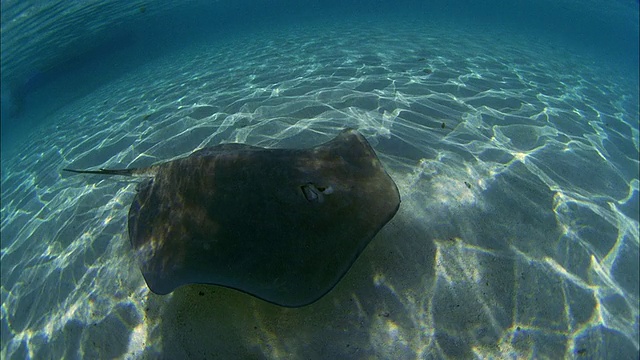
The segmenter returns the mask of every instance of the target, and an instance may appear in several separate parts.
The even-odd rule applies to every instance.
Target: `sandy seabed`
[[[2,359],[46,358],[368,358],[393,359],[466,358],[638,358],[639,281],[637,84],[594,60],[534,41],[495,34],[469,34],[460,29],[365,24],[361,26],[297,29],[196,45],[152,62],[55,111],[15,154],[2,160]],[[345,127],[357,128],[369,140],[400,190],[402,203],[398,214],[374,239],[340,283],[317,303],[301,308],[282,308],[230,289],[203,285],[186,286],[164,297],[149,292],[135,261],[126,232],[126,214],[135,192],[136,180],[62,175],[61,168],[138,167],[186,155],[199,148],[231,141],[266,147],[308,147],[327,141]]]

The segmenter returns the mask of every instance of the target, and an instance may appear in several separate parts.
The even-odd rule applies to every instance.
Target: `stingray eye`
[[[321,194],[317,188],[312,184],[310,183],[305,185],[301,186],[301,189],[307,201],[312,202],[322,201],[319,198]]]
[[[332,186],[327,187],[321,186],[317,186],[313,183],[309,183],[300,187],[307,201],[312,202],[317,202],[321,203],[324,202],[324,195],[332,194],[333,190]]]
[[[328,195],[332,193],[334,191],[332,186],[327,186],[329,187],[318,188],[323,194]]]

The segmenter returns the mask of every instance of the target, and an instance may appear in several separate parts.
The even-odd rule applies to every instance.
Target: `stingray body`
[[[154,165],[147,168],[116,170],[64,170],[83,173],[138,176],[145,178],[139,185],[128,215],[128,231],[132,246],[140,261],[142,273],[150,290],[158,294],[168,294],[181,285],[196,283],[214,284],[234,288],[279,305],[293,307],[309,304],[319,299],[337,284],[372,238],[397,212],[400,202],[398,190],[364,137],[355,130],[347,129],[329,142],[307,149],[269,149],[240,144],[225,144],[202,149],[187,157]]]

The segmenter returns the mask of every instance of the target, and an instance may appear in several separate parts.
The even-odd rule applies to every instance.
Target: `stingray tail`
[[[63,171],[71,172],[76,173],[91,174],[108,175],[112,175],[133,176],[134,169],[104,169],[102,168],[98,170],[81,170],[67,169],[63,169]]]

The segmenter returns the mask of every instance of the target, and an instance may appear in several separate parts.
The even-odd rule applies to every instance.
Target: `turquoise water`
[[[245,2],[204,5],[194,1],[160,7],[151,3],[49,3],[49,7],[2,2],[2,321],[2,358],[169,358],[397,359],[482,358],[637,358],[639,349],[638,108],[637,2],[524,3],[514,6],[406,2],[338,5]],[[398,213],[371,242],[342,281],[319,302],[297,309],[282,308],[229,289],[202,285],[184,287],[164,297],[149,292],[135,261],[126,232],[127,213],[137,182],[119,178],[100,179],[59,173],[62,168],[138,167],[189,154],[195,149],[231,141],[266,147],[308,147],[330,139],[346,126],[356,128],[368,139],[398,187],[403,200]]]

